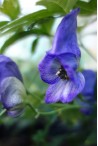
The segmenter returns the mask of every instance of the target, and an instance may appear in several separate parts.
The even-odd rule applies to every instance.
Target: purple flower
[[[84,76],[86,81],[85,84],[84,88],[81,93],[84,97],[83,99],[86,100],[91,100],[91,101],[95,100],[94,95],[94,91],[97,78],[97,73],[95,71],[89,70],[83,70],[82,72]]]
[[[4,107],[7,111],[8,115],[14,117],[18,116],[23,110],[24,105],[23,100],[23,99],[26,95],[26,92],[23,84],[23,80],[20,72],[15,62],[14,62],[9,58],[3,55],[0,55],[0,100]]]
[[[93,107],[96,102],[95,92],[95,88],[97,77],[97,73],[91,70],[83,70],[82,72],[85,78],[85,84],[84,88],[81,93],[83,97],[81,98],[83,99],[77,99],[78,105],[79,103],[82,107],[80,110],[81,112],[87,115],[89,115],[93,113],[94,107]]]
[[[67,15],[65,16],[59,25],[56,32],[51,50],[46,53],[46,55],[39,65],[40,77],[41,75],[42,80],[50,85],[46,93],[45,102],[48,103],[54,103],[60,101],[64,103],[71,102],[82,90],[84,86],[85,82],[85,80],[82,74],[83,73],[81,73],[77,71],[81,54],[80,50],[78,47],[76,33],[77,26],[77,22],[76,18],[79,11],[79,9],[76,9],[72,11]]]

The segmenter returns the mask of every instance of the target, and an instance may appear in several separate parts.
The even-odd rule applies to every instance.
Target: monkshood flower
[[[79,9],[75,9],[65,16],[59,25],[55,34],[53,43],[52,48],[51,50],[47,52],[44,58],[39,65],[40,77],[41,75],[42,80],[50,85],[46,93],[45,102],[48,103],[54,103],[60,101],[64,103],[71,102],[82,90],[84,86],[85,82],[84,76],[80,72],[76,71],[78,70],[79,62],[81,54],[80,50],[77,43],[76,31],[77,27],[77,15],[79,11]]]
[[[91,70],[83,70],[82,72],[85,78],[85,84],[84,88],[81,93],[83,97],[81,98],[83,99],[77,99],[78,105],[79,103],[82,107],[80,110],[81,112],[87,115],[91,115],[89,114],[93,113],[94,108],[93,107],[96,102],[96,98],[95,95],[96,97],[95,93],[95,89],[97,77],[97,73]]]
[[[6,110],[8,115],[12,117],[15,117],[20,115],[24,108],[23,98],[26,96],[26,92],[23,84],[23,80],[20,72],[15,62],[13,61],[9,58],[3,55],[0,55],[0,100],[3,105],[3,106]]]

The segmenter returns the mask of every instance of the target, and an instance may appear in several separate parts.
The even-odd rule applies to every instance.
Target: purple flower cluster
[[[77,8],[65,16],[59,25],[55,34],[53,42],[52,49],[47,52],[44,58],[39,65],[40,77],[41,75],[42,80],[50,85],[46,93],[45,102],[48,103],[54,103],[60,101],[64,103],[71,102],[82,90],[85,84],[85,80],[83,75],[81,74],[83,73],[78,72],[78,68],[81,55],[81,53],[77,43],[76,28],[77,30],[77,14],[79,13],[79,9]]]
[[[0,55],[0,100],[3,106],[6,110],[8,115],[12,117],[16,117],[16,116],[20,115],[20,114],[23,110],[24,106],[23,99],[26,95],[26,92],[23,84],[23,80],[20,72],[15,62],[14,62],[9,58],[3,55]]]

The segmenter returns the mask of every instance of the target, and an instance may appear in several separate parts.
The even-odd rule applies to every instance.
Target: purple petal
[[[80,113],[81,112],[86,115],[91,115],[93,113],[94,109],[93,110],[92,106],[88,105],[87,106],[80,109]]]
[[[15,110],[17,109],[13,109],[13,112],[12,110],[8,110],[7,112],[8,116],[13,117],[17,117],[21,115],[23,113],[24,109],[18,110],[20,109]]]
[[[65,85],[65,87],[62,93],[61,97],[61,101],[64,103],[71,102],[83,89],[85,84],[85,80],[83,75],[79,72],[75,74],[75,77],[74,81],[69,80]]]
[[[81,112],[86,115],[91,115],[93,112],[94,111],[93,104],[85,102],[77,98],[76,99],[76,103],[80,105],[81,106],[80,111]]]
[[[18,116],[19,111],[22,111],[23,109],[24,104],[23,99],[25,98],[26,94],[26,93],[23,83],[15,77],[8,77],[4,79],[1,83],[1,101],[4,107],[5,108],[6,108],[8,113],[17,113]],[[15,114],[14,116],[16,116]]]
[[[86,97],[90,96],[94,96],[95,84],[96,84],[97,76],[96,72],[95,72],[91,70],[83,70],[82,72],[85,78],[85,84],[84,88],[82,92],[83,96],[88,96]]]
[[[58,79],[58,76],[56,74],[60,67],[60,64],[56,58],[55,55],[51,55],[47,53],[43,60],[42,61],[39,65],[39,69],[42,80],[50,84],[54,84]]]
[[[60,101],[64,103],[70,102],[80,93],[84,86],[85,82],[85,80],[82,74],[81,73],[77,73],[74,82],[70,80],[69,81],[65,80],[60,80],[56,83],[52,85],[50,85],[46,93],[45,102],[48,103],[54,103]]]
[[[53,55],[54,53],[56,54],[67,53],[71,53],[75,54],[77,58],[80,58],[81,55],[80,50],[78,46],[76,33],[77,25],[77,14],[79,13],[79,9],[75,9],[65,16],[59,25],[56,32],[53,43],[52,49],[50,51]]]
[[[76,56],[74,54],[70,53],[66,53],[58,55],[58,58],[63,67],[65,67],[66,70],[66,66],[67,66],[75,70],[77,69],[79,64],[79,60],[77,60]]]
[[[0,62],[7,62],[11,60],[10,58],[3,55],[0,55]]]
[[[59,72],[59,69],[61,66],[62,65],[68,73],[70,78],[70,75],[72,79],[73,69],[75,69],[76,70],[78,66],[78,61],[75,55],[71,53],[66,53],[58,55],[55,55],[47,53],[43,60],[42,61],[39,65],[39,69],[42,80],[50,84],[53,84],[58,80],[58,76],[56,74],[58,70]],[[71,72],[71,76],[70,74]]]
[[[18,67],[15,62],[14,62],[9,58],[3,55],[0,55],[0,83],[4,78],[9,77],[11,77],[12,76],[17,78],[21,81],[23,81],[21,74],[18,68]]]
[[[62,80],[59,80],[59,81],[52,85],[50,85],[46,93],[45,102],[48,103],[54,103],[60,101],[61,96],[64,89],[64,84],[66,84],[66,80],[64,83]]]
[[[87,102],[87,101],[93,103],[97,102],[96,101],[96,96],[94,96],[94,92],[92,96],[92,94],[88,96],[89,95],[85,95],[85,97],[83,94],[82,98],[83,100]],[[85,88],[85,87],[84,86],[84,88]],[[81,93],[82,95],[82,92]]]

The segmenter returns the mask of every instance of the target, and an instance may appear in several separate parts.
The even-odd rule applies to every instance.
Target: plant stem
[[[0,111],[0,116],[2,116],[5,112],[6,114],[6,109],[2,109],[1,113]]]

